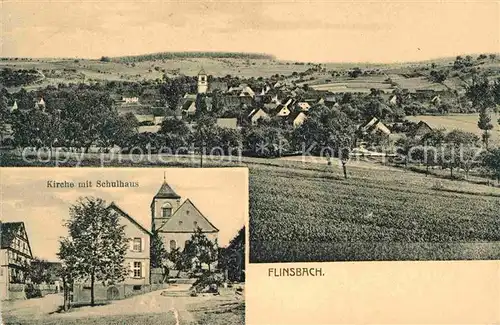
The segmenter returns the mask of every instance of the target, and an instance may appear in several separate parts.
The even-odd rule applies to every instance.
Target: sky
[[[1,56],[22,57],[69,57],[94,58],[166,51],[236,51],[266,53],[271,54],[282,60],[322,62],[406,62],[471,53],[500,53],[500,1],[415,1],[373,0],[369,1],[283,0],[254,1],[250,0],[116,1],[67,1],[3,0],[1,4],[2,40]]]
[[[90,196],[103,198],[108,203],[114,202],[147,229],[151,229],[150,202],[162,184],[165,171],[167,181],[181,197],[181,202],[189,198],[194,204],[219,230],[219,246],[226,246],[244,225],[248,214],[248,177],[247,170],[243,168],[192,169],[186,168],[108,168],[1,168],[0,173],[0,195],[1,199],[0,218],[2,222],[24,221],[26,227],[33,255],[52,261],[56,261],[60,238],[68,235],[63,222],[69,218],[69,208],[79,197]],[[113,181],[119,179],[123,181],[139,182],[139,188],[83,188],[65,189],[47,188],[47,180],[61,181],[65,180],[77,182],[87,180],[108,180]]]

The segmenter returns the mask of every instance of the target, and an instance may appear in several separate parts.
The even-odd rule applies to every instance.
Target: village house
[[[41,99],[35,103],[35,108],[38,109],[42,110],[43,112],[46,108],[46,104],[43,98],[39,98]]]
[[[269,115],[261,108],[255,108],[249,113],[248,118],[251,124],[253,125],[257,125],[259,120],[264,119],[268,119],[269,117]]]
[[[386,136],[390,136],[391,132],[387,126],[381,122],[378,118],[374,117],[367,122],[359,127],[359,129],[362,133],[367,134],[375,134],[377,133]]]
[[[395,106],[398,104],[398,97],[396,95],[392,95],[389,99],[389,101],[388,101],[390,105]]]
[[[281,104],[277,106],[275,110],[275,115],[278,116],[283,117],[288,116],[291,112],[287,105]]]
[[[298,102],[296,105],[297,109],[301,111],[305,111],[305,112],[309,111],[309,110],[311,106],[308,102]]]
[[[197,95],[195,94],[190,94],[186,93],[181,101],[181,105],[180,108],[183,113],[187,115],[194,115],[196,112],[196,103]]]
[[[229,94],[236,95],[242,97],[249,97],[253,99],[255,97],[255,93],[251,87],[250,87],[246,84],[241,84],[237,87],[231,87],[228,91]]]
[[[223,93],[227,92],[229,88],[227,82],[219,81],[210,81],[208,85],[208,92],[211,93],[217,91],[219,91]]]
[[[217,118],[216,123],[216,125],[222,128],[232,129],[234,130],[238,129],[237,122],[237,118]]]
[[[303,122],[307,119],[307,115],[303,112],[301,111],[297,111],[292,113],[288,116],[289,120],[293,126],[294,127],[296,128],[303,124]]]
[[[120,224],[125,226],[125,235],[128,239],[129,245],[125,258],[125,264],[129,271],[129,275],[125,279],[124,284],[129,285],[146,285],[150,283],[149,273],[150,257],[150,240],[151,232],[141,225],[132,217],[119,207],[116,203],[112,202],[108,208],[120,216]]]
[[[125,104],[138,104],[139,102],[139,98],[137,97],[122,97],[122,102]]]
[[[139,223],[131,216],[118,206],[116,203],[112,202],[108,207],[112,212],[118,214],[120,226],[124,226],[125,236],[128,240],[128,248],[125,254],[124,266],[128,272],[123,282],[117,284],[105,286],[101,283],[96,283],[94,286],[95,297],[96,301],[115,300],[146,292],[150,290],[150,241],[152,233]],[[75,283],[73,287],[73,301],[80,302],[86,302],[90,301],[91,287],[87,281],[82,283]]]
[[[411,136],[418,138],[420,138],[433,131],[432,127],[427,124],[426,122],[422,121],[420,121],[414,128],[411,132]]]
[[[14,111],[18,110],[18,107],[17,100],[15,100],[14,103],[10,109],[10,112],[13,113]]]
[[[24,222],[5,222],[0,224],[1,243],[0,256],[0,300],[11,299],[25,299],[24,285],[27,281],[26,276],[27,267],[33,258],[30,244],[27,232],[25,227]]]

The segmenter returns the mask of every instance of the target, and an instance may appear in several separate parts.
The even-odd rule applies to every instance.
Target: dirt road
[[[189,284],[185,289],[180,285],[169,290],[164,290],[156,291],[122,300],[114,301],[106,305],[91,307],[84,307],[76,308],[66,313],[59,313],[55,312],[62,303],[62,295],[49,295],[43,298],[20,301],[7,302],[7,306],[2,305],[2,310],[5,324],[78,324],[83,325],[87,322],[96,323],[91,320],[99,318],[99,324],[101,321],[112,320],[108,323],[113,323],[128,324],[127,320],[133,320],[135,325],[138,319],[143,320],[149,317],[148,320],[155,320],[150,324],[164,324],[183,325],[192,324],[194,321],[192,316],[187,309],[187,304],[191,302],[189,296],[165,296],[160,294],[164,291],[182,291],[190,286]]]

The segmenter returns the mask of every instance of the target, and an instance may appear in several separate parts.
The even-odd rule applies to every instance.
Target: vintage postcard
[[[500,322],[500,82],[500,5],[498,1],[300,0],[266,0],[38,1],[7,0],[1,3],[0,108],[0,165],[26,176],[37,166],[37,181],[52,174],[50,167],[97,167],[94,172],[111,181],[118,168],[144,167],[133,175],[148,177],[152,188],[127,183],[122,188],[92,187],[94,194],[135,220],[146,209],[132,198],[141,191],[150,204],[164,178],[176,194],[185,183],[171,184],[176,175],[198,175],[191,183],[209,187],[215,169],[221,188],[233,187],[235,169],[248,168],[248,192],[232,192],[212,200],[239,205],[245,196],[248,211],[245,231],[233,230],[231,236],[247,234],[244,300],[246,324],[495,324]],[[145,317],[162,317],[177,324],[233,324],[242,311],[241,284],[226,288],[212,277],[210,283],[233,294],[227,307],[221,307],[222,294],[198,308],[185,302],[199,297],[182,297],[176,317],[161,306],[163,316],[136,313],[138,322],[147,323]],[[104,309],[129,301],[143,301],[140,295],[127,298],[128,290],[151,298],[166,289],[151,281],[184,275],[157,273],[132,261],[128,271],[150,275],[148,287],[119,285],[94,290],[95,304],[105,298],[110,304],[41,316],[31,310],[41,322],[71,322],[69,315]],[[193,199],[192,203],[221,235],[226,221],[211,220],[219,216]],[[40,201],[46,193],[77,193],[62,182],[59,188],[27,191]],[[63,302],[88,297],[88,284],[80,282]],[[164,250],[185,249],[181,240],[164,238]],[[159,213],[175,213],[177,202],[170,207],[146,206]],[[224,273],[227,264],[207,264],[207,272]],[[150,233],[156,227],[155,220],[136,221]],[[6,314],[17,320],[15,302],[8,300]],[[33,235],[26,220],[22,229],[31,241]],[[10,191],[4,196],[19,199],[24,194]],[[1,215],[3,223],[18,212]],[[118,318],[117,322],[134,323],[135,319]],[[227,220],[242,220],[228,212]],[[52,212],[49,199],[44,216]],[[192,195],[186,191],[179,204]],[[135,193],[119,200],[120,193]],[[219,237],[219,246],[230,245]],[[2,169],[2,183],[9,178]],[[129,245],[145,246],[138,240]],[[63,175],[74,173],[62,168]]]
[[[2,168],[0,192],[2,199],[0,291],[2,302],[2,324],[217,324],[223,321],[233,324],[245,324],[245,223],[248,211],[248,174],[246,169],[205,169],[141,168],[114,169]]]

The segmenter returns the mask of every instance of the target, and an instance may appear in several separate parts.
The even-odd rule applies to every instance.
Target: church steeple
[[[198,74],[198,84],[197,90],[198,88],[198,94],[206,93],[208,89],[208,80],[207,75],[205,71],[202,67],[199,73]]]
[[[153,198],[151,204],[151,211],[153,232],[156,229],[160,229],[163,224],[168,221],[172,214],[176,211],[180,204],[181,197],[177,194],[167,182],[166,179],[166,175],[164,172],[164,177],[163,182],[160,188],[157,193]]]

